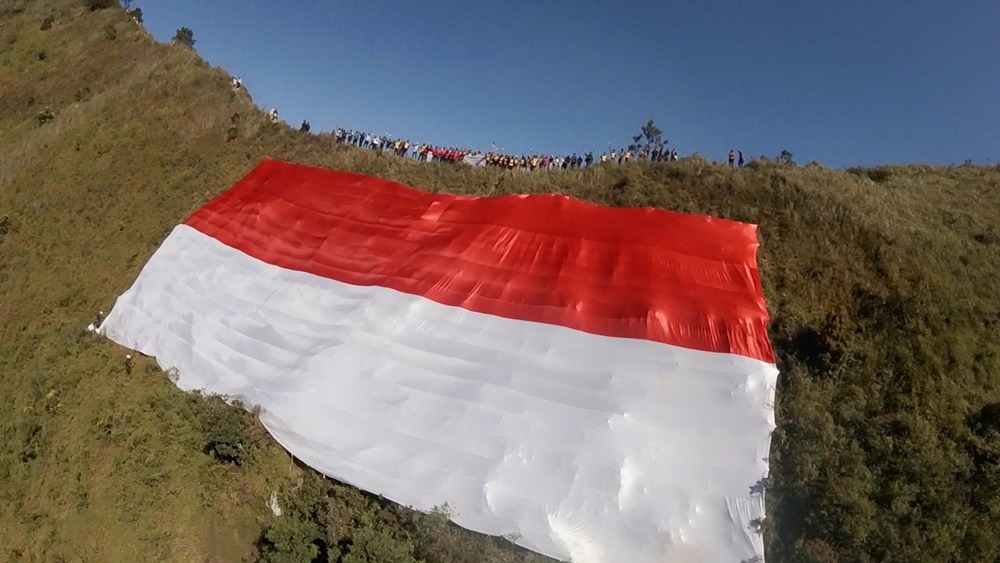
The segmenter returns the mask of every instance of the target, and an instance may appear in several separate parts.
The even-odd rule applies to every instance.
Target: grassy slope
[[[315,536],[321,549],[371,553],[368,531],[379,531],[420,557],[437,561],[520,560],[531,556],[407,513],[343,487],[316,481],[262,434],[249,415],[238,415],[253,453],[243,466],[223,465],[204,453],[205,427],[219,415],[217,406],[174,389],[149,360],[140,360],[131,378],[123,373],[121,348],[81,331],[98,309],[107,310],[170,230],[197,206],[236,181],[264,156],[388,177],[426,190],[476,194],[556,192],[611,205],[646,205],[722,216],[761,225],[761,275],[774,319],[771,331],[781,367],[767,524],[769,551],[775,560],[994,560],[1000,557],[1000,416],[980,409],[1000,400],[998,350],[1000,319],[1000,168],[887,167],[874,172],[763,166],[736,171],[698,160],[600,170],[510,176],[491,170],[421,164],[332,145],[329,139],[267,124],[246,93],[231,92],[225,75],[182,48],[157,44],[118,10],[87,12],[79,1],[35,0],[17,12],[0,3],[0,431],[0,557],[103,560],[166,558],[183,560],[251,558],[262,528],[276,530],[264,502],[274,489],[304,524],[288,537]],[[34,116],[49,105],[57,116],[42,126]],[[236,139],[226,141],[234,112],[239,114]],[[51,30],[38,29],[48,14],[56,18]]]

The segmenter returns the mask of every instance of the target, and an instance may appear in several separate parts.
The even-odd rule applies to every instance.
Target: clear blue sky
[[[282,119],[294,125],[308,118],[315,132],[341,126],[436,144],[489,149],[492,142],[515,153],[534,151],[560,154],[624,146],[648,118],[654,119],[681,154],[696,152],[719,161],[732,147],[754,156],[790,150],[800,164],[813,160],[835,167],[912,162],[947,163],[1000,162],[1000,2],[991,0],[839,2],[739,0],[677,4],[669,2],[369,2],[226,0],[134,1],[143,10],[146,26],[159,40],[168,41],[180,25],[193,29],[197,51],[211,63],[241,77],[261,107],[276,107]]]

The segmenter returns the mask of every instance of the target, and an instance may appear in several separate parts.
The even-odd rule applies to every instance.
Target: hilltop
[[[760,224],[762,281],[772,316],[770,331],[780,370],[765,530],[771,561],[985,561],[1000,558],[1000,261],[1000,167],[889,166],[843,171],[760,162],[738,171],[695,158],[675,162],[532,174],[417,162],[334,144],[328,135],[301,133],[284,124],[271,124],[246,91],[231,89],[228,75],[183,46],[160,44],[118,8],[92,10],[79,0],[0,3],[0,398],[0,557],[33,560],[221,560],[326,557],[333,561],[531,561],[543,558],[448,525],[441,514],[420,515],[319,476],[293,462],[249,414],[177,389],[150,359],[139,359],[128,376],[122,366],[124,350],[83,330],[98,310],[107,311],[174,225],[233,183],[265,157],[386,177],[424,190],[467,194],[558,193],[612,206],[649,206],[718,216]],[[267,505],[273,491],[286,516],[275,519]]]

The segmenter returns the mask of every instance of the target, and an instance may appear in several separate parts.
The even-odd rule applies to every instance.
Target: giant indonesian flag
[[[170,233],[99,329],[108,337],[177,370],[179,387],[224,395],[260,407],[262,424],[295,456],[326,475],[422,510],[449,503],[455,523],[487,534],[504,535],[535,551],[576,562],[744,561],[763,556],[763,542],[754,520],[764,517],[763,480],[767,473],[776,371],[766,331],[768,316],[756,267],[756,226],[714,218],[646,209],[607,208],[556,195],[479,198],[426,193],[381,179],[266,160],[235,186],[200,209]]]

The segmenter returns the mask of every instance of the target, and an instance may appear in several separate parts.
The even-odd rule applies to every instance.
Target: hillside
[[[420,515],[319,476],[293,462],[249,414],[178,390],[149,358],[139,358],[129,375],[123,365],[125,350],[84,330],[99,309],[107,311],[174,225],[266,157],[381,176],[426,190],[468,194],[558,193],[613,206],[647,206],[719,216],[761,225],[760,271],[772,318],[770,333],[780,369],[765,528],[770,561],[1000,561],[1000,258],[1000,167],[891,166],[843,171],[760,162],[738,171],[692,157],[678,162],[528,174],[415,162],[334,144],[329,136],[305,134],[267,120],[245,91],[233,92],[227,75],[180,46],[158,44],[118,8],[92,11],[81,0],[37,0],[0,2],[0,432],[0,558],[36,560],[297,560],[319,556],[334,561],[541,561],[537,555],[449,526],[440,514]],[[286,515],[275,519],[266,504],[273,491]]]

